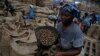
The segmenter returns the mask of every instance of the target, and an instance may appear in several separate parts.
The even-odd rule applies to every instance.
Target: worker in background
[[[9,11],[12,16],[15,16],[16,15],[15,11],[16,9],[14,5],[12,5],[12,2],[9,2],[8,9],[9,7]]]
[[[91,24],[95,24],[97,19],[96,15],[93,11],[93,13],[89,15],[87,14],[86,13],[87,17],[86,15],[82,21],[83,25],[84,25],[83,32],[83,33],[87,34],[88,29],[90,28]]]
[[[96,19],[97,17],[96,24],[99,24],[100,26],[100,14],[96,14]]]
[[[8,16],[9,9],[8,4],[9,6],[9,1],[7,0],[5,0],[4,3],[5,4],[4,9],[4,15],[7,16]]]
[[[8,11],[12,16],[14,16],[16,15],[15,10],[16,10],[14,5],[12,5],[12,2],[7,0],[5,0],[4,4],[5,2],[5,11],[7,11],[7,13],[4,14],[7,16],[8,16]]]
[[[87,32],[91,25],[91,19],[92,19],[90,15],[89,16],[85,18],[82,22],[84,26],[83,31],[83,33],[87,34]]]
[[[82,18],[83,30],[82,28],[83,33],[85,33],[86,34],[91,24],[90,19],[91,21],[90,15],[89,17],[88,13],[85,13],[83,17]]]
[[[93,10],[93,14],[92,12],[91,17],[92,17],[91,22],[93,24],[95,24],[97,19],[96,14]]]
[[[84,16],[82,18],[83,21],[88,15],[87,11],[85,14],[84,12]]]
[[[80,54],[83,44],[84,39],[83,38],[83,34],[78,24],[74,23],[73,20],[75,16],[77,19],[80,18],[80,12],[75,5],[71,4],[65,4],[60,10],[59,17],[60,15],[61,21],[57,26],[58,27],[56,27],[60,35],[59,40],[58,38],[58,43],[56,47],[57,47],[57,52],[56,50],[55,56],[75,56],[79,54]]]
[[[28,19],[35,19],[35,9],[33,5],[29,5],[28,15],[26,15],[30,18]]]
[[[5,0],[4,3],[7,8],[9,3],[8,0]]]

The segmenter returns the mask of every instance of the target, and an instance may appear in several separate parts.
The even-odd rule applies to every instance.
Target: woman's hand
[[[62,52],[57,52],[56,51],[55,56],[63,56]]]

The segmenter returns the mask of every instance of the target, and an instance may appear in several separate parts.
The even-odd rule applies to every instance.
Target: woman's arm
[[[78,48],[75,48],[65,52],[61,52],[59,51],[54,55],[57,56],[75,56],[79,54],[80,54],[81,50],[82,47]]]

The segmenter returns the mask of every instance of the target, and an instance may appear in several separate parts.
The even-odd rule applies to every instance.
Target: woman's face
[[[68,25],[72,23],[73,22],[73,18],[74,18],[71,14],[67,13],[60,13],[60,17],[62,21],[62,22],[64,25]]]
[[[73,16],[71,14],[67,13],[61,13],[60,17],[62,21],[70,19],[72,19]]]

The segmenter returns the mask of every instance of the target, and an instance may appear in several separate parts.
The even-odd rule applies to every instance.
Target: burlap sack
[[[94,38],[93,37],[93,35],[97,28],[97,26],[95,25],[90,25],[92,26],[88,29],[87,36]]]
[[[17,41],[13,41],[11,44],[12,49],[17,53],[21,55],[26,55],[34,53],[35,51],[34,50],[38,47],[34,44],[30,45],[28,45],[24,43],[24,45],[21,45],[20,47],[20,45],[15,42]]]
[[[15,52],[21,55],[26,55],[34,53],[34,50],[38,47],[36,45],[37,39],[36,41],[35,33],[31,31],[29,35],[27,37],[21,38],[13,38],[13,39],[10,45]]]
[[[37,5],[36,9],[36,13],[39,13],[50,14],[54,13],[54,11],[49,9],[48,7],[38,7]]]
[[[96,25],[97,27],[96,31],[93,33],[93,37],[98,40],[100,39],[100,26],[98,25]]]
[[[41,17],[48,18],[48,15],[40,13],[36,13],[36,17]]]

